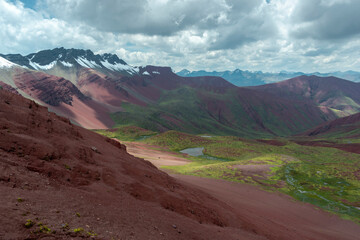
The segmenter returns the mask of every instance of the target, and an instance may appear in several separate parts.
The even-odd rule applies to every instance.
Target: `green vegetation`
[[[17,197],[17,202],[21,203],[22,202],[25,200],[19,197],[18,199]]]
[[[123,141],[134,141],[141,140],[147,137],[157,134],[158,133],[135,126],[119,126],[118,128],[106,130],[93,130],[96,132],[102,135],[106,136],[110,138],[116,138]]]
[[[170,150],[175,151],[179,151],[183,149],[188,148],[203,146],[205,144],[213,143],[214,141],[210,140],[210,139],[192,135],[175,131],[168,131],[152,137],[151,137],[145,140],[145,142],[156,145],[168,147]]]
[[[24,225],[26,228],[31,228],[35,223],[30,219],[28,219]]]
[[[167,166],[163,168],[182,174],[221,179],[259,185],[269,190],[276,190],[288,194],[301,201],[308,202],[329,211],[337,213],[347,218],[360,222],[360,175],[360,155],[328,147],[319,147],[301,146],[287,139],[267,140],[256,140],[227,136],[221,136],[205,138],[173,131],[169,131],[146,139],[145,142],[165,147],[173,151],[179,151],[187,148],[204,147],[203,156],[195,157],[189,156],[191,163],[180,166]]]
[[[123,111],[111,114],[111,116],[115,123],[115,127],[128,126],[136,126],[156,132],[160,132],[166,130],[174,130],[194,134],[203,134],[210,133],[221,136],[229,135],[250,138],[267,138],[275,136],[288,136],[296,133],[300,133],[326,121],[327,117],[319,112],[318,114],[310,113],[308,109],[300,102],[295,102],[291,105],[286,102],[274,99],[268,100],[259,98],[246,91],[242,92],[235,88],[222,91],[217,89],[195,88],[184,85],[176,89],[170,90],[163,90],[158,100],[154,102],[148,102],[146,106],[140,106],[135,104],[127,103],[122,104]]]
[[[42,223],[43,222],[39,222],[36,224],[38,227],[39,228],[35,230],[34,233],[50,233],[51,231],[51,229],[47,226]],[[27,228],[30,228],[34,226],[35,224],[35,222],[30,219],[29,219],[25,222],[24,226]]]
[[[40,222],[37,224],[39,228],[38,229],[36,232],[37,233],[50,233],[51,231],[51,229],[45,225],[44,225]]]
[[[188,86],[184,86],[180,88],[163,92],[159,100],[144,107],[124,102],[122,106],[125,111],[112,114],[112,119],[117,123],[115,127],[126,125],[138,126],[142,128],[157,132],[169,129],[195,134],[202,134],[210,132],[217,135],[236,135],[250,137],[268,137],[273,135],[258,128],[255,124],[244,111],[243,107],[234,98],[234,92],[230,92],[223,94],[206,91],[200,92]],[[216,101],[223,105],[226,111],[220,112],[209,112],[206,100],[202,98],[209,98],[209,101]],[[241,115],[234,115],[238,112],[241,112]]]
[[[88,231],[86,234],[91,237],[94,237],[98,235],[92,231]]]
[[[75,215],[78,217],[80,217],[80,213],[77,212]]]
[[[80,233],[84,231],[84,229],[80,227],[81,228],[77,228],[73,229],[73,232],[76,233]]]
[[[322,140],[338,142],[339,143],[359,143],[360,141],[360,124],[351,124],[353,125],[341,126],[326,133],[318,135],[318,140]]]

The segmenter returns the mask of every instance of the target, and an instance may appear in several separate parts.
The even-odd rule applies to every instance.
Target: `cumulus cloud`
[[[65,20],[88,24],[94,26],[101,31],[107,31],[119,33],[139,33],[147,35],[157,35],[168,36],[184,29],[191,28],[199,24],[203,28],[208,28],[221,23],[221,18],[223,13],[227,8],[227,4],[222,0],[215,0],[210,3],[206,0],[132,0],[124,0],[120,1],[116,0],[99,1],[95,0],[67,0],[61,1],[62,7],[59,8],[59,0],[44,0],[42,5],[46,7],[52,15]]]
[[[328,40],[341,39],[358,36],[360,33],[360,16],[359,12],[360,6],[360,1],[340,0],[335,1],[315,0],[304,0],[299,2],[293,17],[293,23],[295,24],[295,28],[292,32],[293,35],[298,38],[311,38],[323,40]]]
[[[20,2],[12,3],[2,0],[0,0],[0,34],[1,42],[0,49],[1,53],[26,53],[60,46],[71,47],[95,47],[104,36],[98,33],[88,26],[72,25],[65,21],[54,18],[46,18],[43,14],[27,8]]]
[[[229,70],[237,68],[253,70],[274,71],[284,70],[299,71],[313,71],[360,70],[360,64],[358,60],[360,28],[359,22],[360,18],[356,11],[360,8],[360,1],[354,0],[229,0],[108,0],[104,1],[90,0],[37,0],[32,10],[18,0],[0,0],[0,36],[2,43],[0,47],[0,53],[28,53],[59,46],[90,49],[98,53],[108,52],[117,54],[132,65],[168,65],[177,70],[184,68],[192,70]]]

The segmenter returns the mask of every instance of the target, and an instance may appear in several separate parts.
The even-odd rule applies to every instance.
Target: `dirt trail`
[[[222,180],[210,179],[191,176],[172,174],[172,176],[188,185],[210,194],[216,198],[234,208],[238,215],[242,217],[244,222],[248,222],[255,232],[265,236],[269,239],[324,239],[328,240],[335,239],[350,240],[357,239],[360,234],[360,226],[353,222],[341,219],[339,217],[315,208],[313,205],[299,202],[284,194],[265,191],[256,186],[249,185],[230,182]],[[168,152],[164,152],[150,149],[148,145],[141,143],[127,143],[129,153],[153,162],[157,166],[183,164],[189,163],[187,160]]]
[[[190,161],[182,157],[181,158],[182,154],[177,154],[169,152],[153,149],[151,148],[153,147],[157,147],[158,149],[158,146],[151,146],[144,143],[136,142],[122,142],[127,146],[127,150],[130,154],[140,158],[142,158],[151,162],[157,167],[164,166],[169,166],[184,165],[189,163]]]

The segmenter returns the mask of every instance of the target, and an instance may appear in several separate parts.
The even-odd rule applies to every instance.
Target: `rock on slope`
[[[4,90],[0,91],[0,239],[72,239],[88,237],[96,232],[98,239],[239,239],[263,239],[263,237],[253,234],[251,226],[234,214],[231,208],[208,195],[181,184],[156,168],[150,163],[127,154],[124,145],[72,124],[68,119],[58,116],[32,101]]]

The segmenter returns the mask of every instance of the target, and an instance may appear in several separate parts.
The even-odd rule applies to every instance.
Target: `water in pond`
[[[200,156],[204,155],[203,153],[204,147],[199,147],[197,148],[189,148],[179,151],[182,153],[189,154],[187,155],[194,156]]]
[[[153,136],[156,136],[154,135],[143,135],[145,136],[141,136],[136,140],[143,140]]]
[[[229,160],[216,157],[212,156],[206,155],[203,153],[204,147],[199,147],[197,148],[189,148],[179,151],[182,153],[189,154],[187,155],[198,157],[204,158],[210,160],[225,161],[229,161]]]

